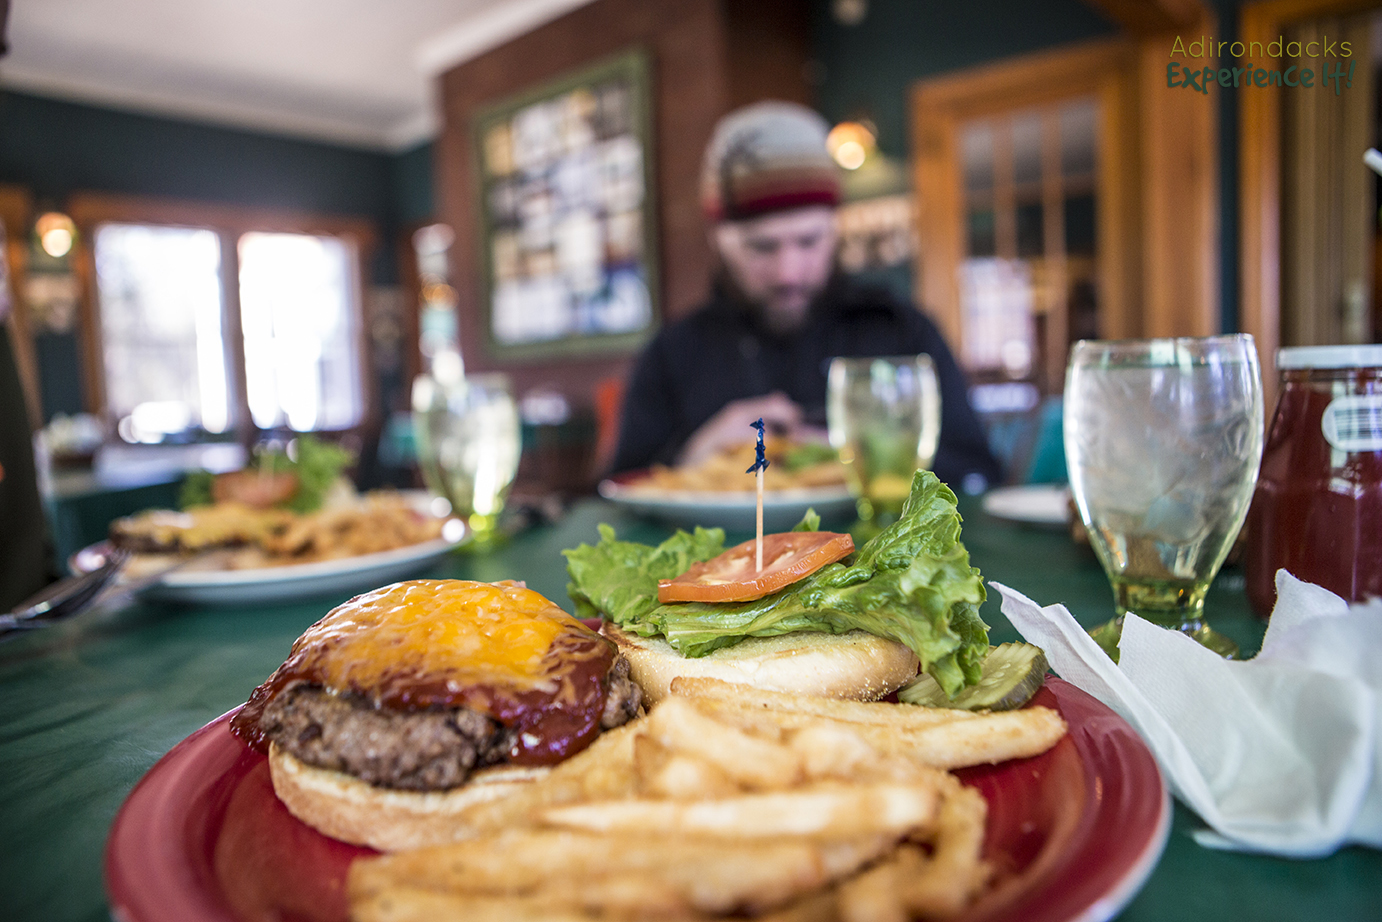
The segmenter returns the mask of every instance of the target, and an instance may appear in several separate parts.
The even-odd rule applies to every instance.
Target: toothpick
[[[761,572],[763,568],[763,503],[764,481],[764,471],[761,467],[756,473],[757,502],[756,515],[756,572]]]
[[[756,517],[756,572],[761,572],[763,568],[763,509],[764,473],[769,463],[765,454],[765,427],[762,417],[750,425],[757,430],[756,458],[754,464],[745,472],[756,473],[757,500]]]

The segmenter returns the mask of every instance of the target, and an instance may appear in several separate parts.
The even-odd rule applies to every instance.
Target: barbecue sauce
[[[1299,579],[1322,586],[1346,600],[1359,601],[1382,594],[1382,366],[1382,347],[1316,347],[1282,350],[1277,363],[1282,368],[1280,397],[1267,437],[1258,483],[1247,521],[1247,546],[1244,561],[1247,593],[1255,614],[1267,619],[1275,603],[1275,574],[1283,568]]]
[[[298,684],[318,685],[333,693],[360,696],[377,707],[408,711],[465,707],[485,714],[517,732],[507,760],[515,765],[555,764],[587,746],[599,732],[616,646],[537,593],[515,584],[495,584],[456,580],[418,580],[396,583],[357,597],[332,610],[297,639],[286,662],[256,690],[231,723],[232,732],[261,752],[269,745],[258,724],[268,700]]]

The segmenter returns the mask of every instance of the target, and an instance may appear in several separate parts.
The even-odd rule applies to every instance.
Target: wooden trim
[[[1143,241],[1143,335],[1159,337],[1213,335],[1221,329],[1218,286],[1220,243],[1219,228],[1217,91],[1205,94],[1167,86],[1167,54],[1176,36],[1167,34],[1145,38],[1139,45],[1139,72],[1144,230]],[[1195,27],[1211,35],[1215,28],[1212,19]]]
[[[1100,91],[1099,159],[1097,165],[1097,189],[1096,244],[1099,262],[1097,283],[1100,335],[1109,338],[1131,338],[1143,335],[1141,280],[1143,276],[1141,156],[1138,142],[1141,106],[1135,73],[1130,68],[1105,84]]]
[[[103,223],[145,223],[216,229],[236,232],[261,231],[328,235],[355,238],[364,249],[374,248],[379,236],[372,221],[353,217],[317,214],[270,208],[244,207],[214,203],[94,193],[80,193],[71,196],[67,211],[80,228],[93,227]]]
[[[1254,335],[1264,373],[1265,406],[1270,409],[1275,403],[1275,355],[1281,343],[1281,280],[1280,276],[1281,218],[1281,131],[1280,88],[1267,87],[1240,96],[1240,287],[1239,330]],[[1265,0],[1240,7],[1239,40],[1245,42],[1260,41],[1264,46],[1282,34],[1283,29],[1294,22],[1325,15],[1344,15],[1376,7],[1376,0]]]
[[[1106,39],[1057,48],[950,73],[918,82],[912,90],[913,107],[944,112],[969,118],[1024,108],[1094,91],[1103,83],[1110,71],[1126,66],[1131,44],[1122,39]]]
[[[248,400],[245,350],[235,345],[244,342],[240,297],[238,258],[238,230],[220,230],[217,235],[223,256],[220,263],[221,289],[223,297],[222,312],[224,358],[228,382],[227,404],[233,415],[233,428],[238,442],[248,448],[254,443],[257,432],[251,413]]]
[[[354,250],[356,269],[350,292],[353,312],[352,325],[358,350],[362,407],[357,429],[365,429],[377,422],[379,414],[377,389],[372,385],[364,302],[364,273],[380,238],[374,224],[367,219],[214,203],[97,193],[81,193],[71,196],[67,211],[78,227],[80,244],[74,262],[81,281],[81,319],[83,363],[87,374],[86,397],[90,411],[106,416],[99,310],[94,281],[93,233],[100,225],[112,223],[158,224],[216,230],[221,239],[223,312],[227,344],[241,341],[237,243],[240,235],[253,231],[310,234],[343,238]],[[237,440],[250,445],[258,431],[249,412],[244,361],[240,349],[228,346],[227,367]]]
[[[1131,33],[1142,35],[1156,34],[1175,29],[1188,27],[1200,20],[1206,10],[1199,0],[1084,0],[1085,4],[1112,20]]]
[[[1138,202],[1138,154],[1126,103],[1135,99],[1136,45],[1124,39],[1109,39],[1063,47],[920,81],[911,90],[912,133],[918,238],[916,298],[932,312],[952,348],[961,349],[963,336],[957,272],[964,249],[963,196],[958,134],[961,122],[1086,95],[1098,96],[1102,106],[1097,198],[1100,258],[1119,274],[1101,287],[1101,324],[1106,316],[1111,327],[1124,330],[1139,307],[1133,294],[1139,289],[1136,233],[1128,232],[1126,206]]]
[[[84,409],[102,420],[106,427],[108,436],[114,434],[114,421],[106,418],[106,399],[100,318],[96,302],[94,252],[90,233],[92,228],[78,224],[77,242],[69,257],[70,265],[78,280],[79,297],[77,318],[78,350],[81,363]]]
[[[22,187],[0,184],[0,222],[4,227],[12,291],[12,310],[6,321],[22,386],[31,430],[37,430],[42,424],[41,395],[31,321],[25,296],[27,261],[27,241],[33,214],[32,196]]]
[[[951,347],[959,353],[963,340],[958,281],[954,270],[962,260],[964,248],[962,173],[955,167],[959,162],[956,120],[952,114],[942,110],[928,110],[924,101],[918,99],[913,108],[913,152],[916,199],[917,250],[915,288],[917,301],[931,311]]]
[[[400,227],[396,243],[396,263],[398,267],[402,297],[402,316],[403,355],[404,365],[402,374],[404,382],[411,382],[422,372],[423,364],[420,348],[420,313],[422,302],[422,289],[419,264],[414,236],[421,228],[437,222],[431,219],[424,221],[414,221]],[[386,419],[391,408],[381,407]]]
[[[353,430],[357,433],[376,433],[381,432],[385,413],[381,403],[369,333],[370,313],[367,301],[369,295],[364,280],[364,264],[367,256],[357,240],[348,237],[348,241],[355,251],[354,255],[358,269],[351,280],[351,296],[355,305],[351,321],[352,335],[357,357],[357,384],[361,398],[360,417]],[[355,445],[351,448],[358,454],[359,445]]]
[[[1046,277],[1042,286],[1045,293],[1045,328],[1043,366],[1045,374],[1044,389],[1046,393],[1060,393],[1063,388],[1068,346],[1069,322],[1067,307],[1068,275],[1064,213],[1065,192],[1062,171],[1062,154],[1059,117],[1052,109],[1043,110],[1041,130],[1043,231]]]

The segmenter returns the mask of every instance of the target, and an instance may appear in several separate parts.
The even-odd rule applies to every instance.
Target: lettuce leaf
[[[293,495],[279,506],[300,513],[309,513],[321,508],[328,491],[345,470],[355,461],[355,455],[349,450],[309,434],[295,436],[293,457],[280,448],[262,448],[256,451],[256,466],[274,471],[292,472],[298,477],[298,486]],[[214,504],[213,487],[217,474],[204,470],[196,470],[188,473],[180,489],[179,506],[183,510]]]
[[[694,563],[712,558],[725,550],[723,529],[696,528],[694,534],[680,530],[657,547],[617,540],[614,529],[605,523],[598,526],[601,539],[596,546],[584,545],[565,551],[569,581],[567,588],[578,618],[601,618],[615,620],[613,613],[638,621],[660,605],[657,599],[658,580],[672,578],[684,572]]]
[[[209,506],[214,503],[213,490],[215,475],[209,471],[200,469],[191,471],[185,477],[179,492],[179,507],[184,510],[202,506]]]
[[[311,512],[321,508],[327,492],[343,471],[355,461],[354,453],[340,446],[320,439],[307,433],[295,437],[295,458],[289,459],[285,454],[275,458],[275,469],[291,471],[297,475],[299,484],[296,492],[284,505],[291,510],[301,513]]]
[[[751,636],[768,636],[804,630],[838,633],[859,629],[901,642],[916,652],[923,666],[951,696],[979,679],[988,645],[987,628],[977,613],[986,596],[979,571],[969,565],[968,552],[960,540],[960,517],[953,492],[928,471],[918,471],[900,518],[844,561],[832,564],[771,596],[748,602],[659,604],[656,598],[657,580],[677,576],[693,562],[713,557],[723,549],[723,533],[717,529],[678,533],[656,548],[618,541],[612,528],[600,526],[601,542],[565,551],[571,581],[567,589],[581,617],[602,616],[639,635],[661,635],[684,656],[698,657]]]

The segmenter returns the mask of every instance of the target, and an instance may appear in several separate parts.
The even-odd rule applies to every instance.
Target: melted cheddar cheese
[[[307,654],[302,665],[331,690],[374,689],[401,673],[454,686],[493,685],[517,691],[552,688],[556,663],[547,655],[559,638],[568,633],[587,634],[589,629],[540,594],[519,586],[455,580],[416,580],[392,584],[348,601],[306,631],[293,647]]]

